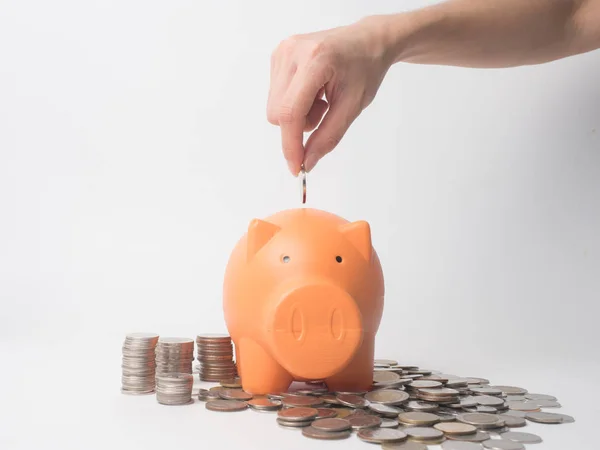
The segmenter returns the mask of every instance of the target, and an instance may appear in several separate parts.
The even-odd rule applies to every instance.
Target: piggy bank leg
[[[338,373],[326,379],[325,381],[329,390],[333,392],[340,391],[346,392],[367,391],[371,389],[373,381],[374,341],[374,335],[368,336],[367,334],[353,359],[345,369]]]
[[[271,393],[286,392],[294,378],[277,363],[275,359],[257,343],[253,339],[243,338],[239,342],[239,361],[240,375],[244,391],[257,395],[262,395]]]

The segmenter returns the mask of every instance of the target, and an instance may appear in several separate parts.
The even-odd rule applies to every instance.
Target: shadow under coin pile
[[[329,392],[325,384],[320,382],[294,383],[288,392],[273,393],[265,396],[254,396],[242,390],[239,378],[222,380],[218,386],[199,390],[198,399],[205,402],[206,410],[228,412],[250,410],[274,413],[277,425],[285,429],[298,430],[307,438],[330,440],[345,439],[354,434],[364,442],[381,444],[383,449],[412,450],[426,450],[428,445],[440,445],[445,450],[525,450],[525,444],[542,443],[542,438],[534,434],[510,429],[526,427],[528,421],[549,424],[569,423],[575,421],[571,416],[543,411],[542,408],[557,408],[561,406],[554,396],[530,393],[525,389],[512,386],[491,385],[488,379],[456,376],[433,370],[424,370],[415,366],[401,365],[392,360],[374,360],[374,383],[368,392]]]

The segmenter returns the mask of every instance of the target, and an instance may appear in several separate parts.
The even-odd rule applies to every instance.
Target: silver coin
[[[490,439],[482,443],[485,448],[493,450],[525,450],[524,445],[518,442],[501,439]]]
[[[480,426],[493,425],[500,423],[502,421],[496,416],[491,414],[485,413],[467,413],[458,416],[457,419],[458,421],[476,426]]]
[[[407,434],[404,432],[396,429],[388,428],[370,428],[368,429],[362,429],[357,432],[357,436],[362,440],[367,442],[376,443],[395,442],[399,442],[403,441],[407,439]]]
[[[525,418],[525,417],[527,413],[524,411],[509,410],[505,412],[504,411],[503,415],[509,415],[517,417]]]
[[[434,388],[441,387],[442,383],[438,381],[428,380],[423,380],[419,379],[413,381],[408,384],[408,386],[415,389],[430,388]]]
[[[533,401],[526,401],[522,402],[507,402],[508,407],[512,410],[523,411],[539,411],[540,409],[538,405],[538,404]]]
[[[524,395],[524,397],[530,400],[540,400],[557,401],[557,398],[553,396],[544,394],[535,394],[529,393]]]
[[[389,406],[392,405],[398,405],[403,403],[409,400],[409,394],[403,391],[394,390],[388,389],[382,389],[380,390],[372,391],[367,393],[364,398],[371,403],[377,403]]]
[[[382,443],[381,449],[385,450],[426,450],[429,448],[424,444],[419,443],[411,441],[405,441],[407,442],[393,443]]]
[[[532,402],[536,403],[539,407],[544,408],[560,408],[561,406],[559,402],[553,400],[537,399],[536,400],[532,400]]]
[[[408,427],[403,430],[409,437],[416,440],[423,441],[437,440],[444,437],[444,433],[438,430],[433,428],[423,427],[415,426],[417,427]]]
[[[559,414],[543,412],[528,412],[525,417],[529,420],[534,422],[550,424],[556,424],[563,423],[564,418],[563,415]]]
[[[480,443],[452,440],[442,442],[441,447],[444,450],[482,450],[483,448]]]
[[[306,171],[303,164],[302,164],[300,173],[301,177],[301,188],[302,200],[302,204],[306,204],[306,191],[307,193],[306,178],[307,178]]]
[[[430,426],[435,424],[439,422],[439,417],[435,414],[424,412],[405,412],[398,415],[398,421],[403,424],[414,425],[426,426]]]
[[[472,442],[482,442],[490,439],[490,434],[484,431],[478,430],[475,434],[467,435],[447,435],[446,437],[451,440],[456,440]]]
[[[368,409],[373,411],[379,414],[384,417],[393,418],[397,418],[402,411],[402,410],[393,406],[390,406],[377,403],[369,403]]]
[[[437,404],[429,402],[419,401],[412,400],[403,406],[406,410],[414,411],[429,412],[436,411],[439,407]]]
[[[525,389],[519,387],[509,386],[492,386],[493,388],[501,390],[503,394],[510,395],[523,395],[528,393],[529,392]]]
[[[509,427],[522,427],[526,425],[526,421],[524,417],[520,417],[512,415],[506,414],[501,414],[499,417],[504,420],[506,426]]]
[[[504,400],[500,398],[488,395],[479,395],[481,396],[476,396],[472,399],[475,401],[480,405],[485,406],[495,406],[504,405]]]
[[[374,383],[380,383],[385,384],[397,381],[401,379],[400,375],[394,372],[390,371],[376,371],[373,375],[373,379]]]
[[[385,417],[381,419],[382,421],[380,425],[380,428],[396,428],[399,426],[399,422],[397,420],[393,419],[385,418]]]
[[[527,444],[538,443],[542,443],[542,438],[532,433],[518,432],[509,431],[501,434],[501,438]]]
[[[475,393],[485,395],[500,395],[503,393],[501,389],[499,389],[492,387],[471,387],[470,390]]]

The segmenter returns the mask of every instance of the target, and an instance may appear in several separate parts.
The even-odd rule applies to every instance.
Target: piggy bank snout
[[[344,290],[334,285],[326,283],[312,283],[297,287],[284,294],[276,303],[269,328],[270,340],[275,356],[281,365],[298,378],[311,379],[324,379],[342,369],[351,361],[362,341],[363,333],[361,313],[354,299]]]

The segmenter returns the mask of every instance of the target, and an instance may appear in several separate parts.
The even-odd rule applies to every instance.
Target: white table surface
[[[76,345],[17,345],[0,345],[3,360],[0,378],[3,391],[0,401],[0,450],[40,449],[81,450],[128,448],[145,450],[226,448],[289,450],[300,449],[366,449],[379,447],[361,441],[354,435],[342,441],[319,441],[303,437],[300,431],[280,428],[276,423],[274,413],[260,413],[250,410],[233,413],[219,413],[206,410],[203,402],[196,400],[193,404],[185,406],[165,406],[158,404],[154,396],[129,396],[120,393],[120,355],[104,353],[93,347],[84,352]],[[528,388],[530,392],[553,394],[558,398],[563,408],[546,410],[575,416],[575,423],[558,425],[530,424],[517,430],[535,433],[543,437],[543,443],[526,446],[542,450],[600,449],[600,405],[598,393],[600,377],[597,363],[573,365],[566,361],[557,362],[554,371],[544,367],[511,367],[509,361],[503,374],[488,373],[483,366],[479,374],[459,374],[466,376],[485,376],[497,384],[510,384],[511,378],[519,381],[515,385]],[[215,384],[195,382],[196,387]]]

